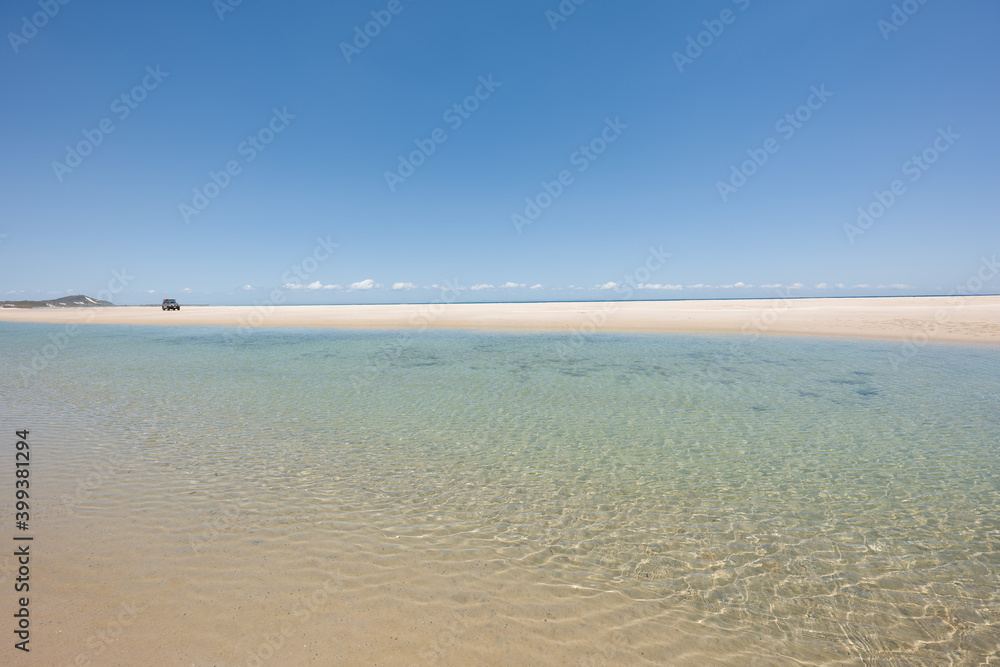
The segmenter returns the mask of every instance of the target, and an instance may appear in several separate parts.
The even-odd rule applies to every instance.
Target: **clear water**
[[[508,664],[982,664],[1000,652],[1000,349],[930,345],[902,363],[890,364],[894,344],[777,337],[747,343],[738,338],[665,335],[522,335],[263,329],[239,338],[220,328],[90,326],[74,331],[44,365],[38,356],[64,326],[0,324],[0,415],[4,432],[30,427],[35,442],[38,531],[47,536],[44,598],[48,620],[37,640],[58,659],[128,657],[138,647],[181,664],[300,664],[367,663]],[[144,610],[98,652],[89,640],[132,598]],[[5,501],[0,519],[10,525],[12,509]]]

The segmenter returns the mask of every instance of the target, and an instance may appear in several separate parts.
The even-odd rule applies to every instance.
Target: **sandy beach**
[[[0,309],[0,321],[149,325],[209,325],[255,327],[420,328],[581,332],[652,332],[807,335],[905,340],[1000,343],[1000,296],[967,297],[815,298],[792,299],[631,302],[580,302],[384,305],[277,306],[194,306],[167,313],[156,307],[77,308],[69,309]]]
[[[30,483],[30,507],[15,527],[13,485],[7,506],[8,530],[30,538],[30,605],[12,594],[0,596],[0,616],[30,608],[30,656],[8,649],[14,665],[182,665],[512,665],[980,664],[995,652],[1000,624],[996,522],[999,424],[997,298],[904,299],[484,305],[285,307],[254,318],[254,308],[185,308],[179,313],[136,307],[2,311],[0,413],[12,455],[21,430],[32,457],[3,456],[0,477]],[[520,335],[526,331],[708,331],[883,336],[882,342],[812,336]],[[0,582],[22,576],[13,546],[0,560]],[[83,326],[77,323],[224,324],[229,327]],[[229,336],[242,320],[266,326],[310,325]],[[920,344],[925,340],[986,341],[978,344]],[[437,330],[371,328],[425,325]],[[65,324],[6,324],[42,319]]]

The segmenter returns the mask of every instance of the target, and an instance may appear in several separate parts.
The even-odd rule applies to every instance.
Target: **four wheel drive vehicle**
[[[163,299],[162,310],[180,310],[180,306],[175,299]]]

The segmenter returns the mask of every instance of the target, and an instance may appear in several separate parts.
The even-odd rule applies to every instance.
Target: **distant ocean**
[[[226,328],[90,326],[0,323],[0,419],[7,442],[17,427],[32,429],[39,529],[47,535],[49,631],[79,624],[76,605],[112,606],[133,593],[151,602],[122,634],[134,641],[179,633],[171,659],[248,665],[270,641],[270,664],[305,664],[305,651],[353,660],[456,664],[464,660],[609,663],[710,662],[741,664],[979,664],[1000,647],[1000,350],[981,346],[928,345],[895,364],[896,343],[787,337],[514,334],[260,329],[234,338]],[[326,590],[308,616],[296,614],[296,602],[312,590]],[[1,473],[13,480],[10,441]],[[128,650],[123,639],[102,655]]]

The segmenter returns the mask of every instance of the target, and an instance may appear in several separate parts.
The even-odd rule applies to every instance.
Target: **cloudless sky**
[[[968,283],[1000,249],[998,158],[1000,154],[1000,6],[988,0],[773,2],[758,0],[587,2],[349,1],[333,3],[188,0],[166,3],[9,0],[1,9],[0,298],[27,299],[109,290],[118,304],[154,303],[167,296],[189,303],[237,304],[266,302],[278,289],[286,303],[428,302],[443,298],[442,285],[460,300],[637,299],[951,293]],[[1000,292],[1000,274],[994,277],[972,287],[984,293]]]

